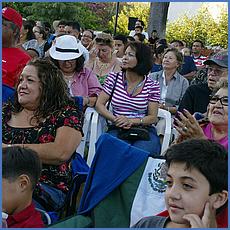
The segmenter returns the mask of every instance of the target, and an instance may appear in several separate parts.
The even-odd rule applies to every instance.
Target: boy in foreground
[[[166,181],[167,185],[165,196],[166,205],[169,215],[168,217],[154,216],[144,218],[134,225],[133,228],[217,228],[216,216],[223,208],[227,207],[228,190],[227,153],[223,147],[213,141],[207,140],[197,140],[193,139],[171,146],[166,153],[166,162],[168,169]]]
[[[40,228],[44,226],[40,213],[36,210],[32,202],[32,197],[33,191],[38,180],[40,176],[41,170],[41,162],[37,154],[33,151],[27,148],[23,148],[14,146],[16,147],[7,147],[2,149],[2,211],[8,214],[7,223],[8,228]]]

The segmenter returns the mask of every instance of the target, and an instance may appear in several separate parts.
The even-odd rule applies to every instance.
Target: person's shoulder
[[[163,228],[167,219],[167,217],[157,216],[151,216],[149,217],[145,217],[143,218],[139,221],[133,226],[131,227],[134,228]]]

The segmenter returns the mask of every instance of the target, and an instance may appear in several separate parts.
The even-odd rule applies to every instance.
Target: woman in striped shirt
[[[107,78],[104,84],[103,90],[100,94],[97,101],[96,108],[98,112],[113,124],[113,128],[107,131],[112,135],[117,137],[120,128],[129,129],[134,126],[145,126],[149,132],[150,140],[137,140],[133,141],[125,140],[132,145],[147,151],[152,155],[159,155],[160,151],[160,143],[159,138],[156,133],[155,127],[151,125],[157,121],[158,105],[160,97],[160,92],[159,83],[151,79],[147,76],[153,64],[153,60],[151,50],[149,47],[141,43],[133,42],[127,46],[122,62],[122,71],[118,73],[111,72]],[[111,92],[112,94],[111,102],[112,112],[107,109],[106,104],[110,99]]]

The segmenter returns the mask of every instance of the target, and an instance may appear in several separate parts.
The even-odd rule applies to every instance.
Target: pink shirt
[[[212,124],[210,123],[209,123],[208,124],[202,127],[203,131],[205,135],[208,139],[213,140],[212,128]],[[228,135],[225,136],[225,137],[217,141],[217,142],[223,146],[224,146],[225,149],[228,150]]]
[[[99,94],[102,89],[102,88],[95,74],[90,70],[84,67],[82,70],[74,75],[73,79],[70,84],[71,91],[74,97],[75,96],[95,96],[99,95]]]

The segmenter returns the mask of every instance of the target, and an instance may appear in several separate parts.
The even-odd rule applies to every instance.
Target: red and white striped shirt
[[[115,88],[113,94],[111,102],[114,116],[123,115],[130,118],[140,118],[146,116],[148,112],[148,102],[159,102],[160,98],[160,87],[158,81],[153,80],[147,76],[145,77],[142,88],[141,92],[133,96],[128,93],[125,86],[125,80],[124,82],[123,72],[115,73],[111,72],[106,79],[103,88],[104,92],[110,95],[114,86],[115,81],[116,77],[118,77]]]
[[[192,56],[192,57],[197,68],[201,68],[205,66],[204,63],[204,61],[206,61],[208,57],[201,55],[198,57],[196,57]]]

